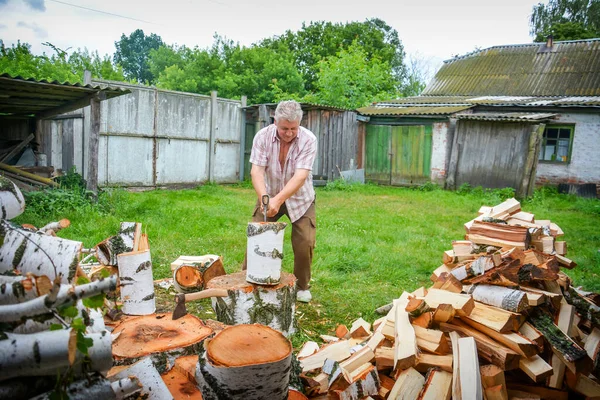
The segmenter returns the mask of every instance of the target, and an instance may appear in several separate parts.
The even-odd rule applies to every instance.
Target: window
[[[539,160],[544,161],[562,163],[568,163],[570,159],[572,142],[573,138],[574,126],[570,125],[546,125],[543,135],[540,151]]]

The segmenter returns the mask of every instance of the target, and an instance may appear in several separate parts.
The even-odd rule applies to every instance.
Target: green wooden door
[[[244,179],[249,181],[250,177],[250,172],[252,165],[249,161],[251,153],[252,146],[255,135],[257,133],[256,124],[249,122],[245,124],[245,143],[244,141],[245,146],[244,153]]]
[[[390,153],[390,141],[391,127],[383,125],[372,125],[368,124],[366,129],[365,152],[365,180],[382,184],[390,184],[391,176]]]
[[[431,164],[432,136],[432,125],[418,125],[414,126],[393,126],[391,130],[391,185],[416,185],[425,183],[429,181]]]
[[[426,183],[430,180],[432,141],[432,125],[397,126],[385,125],[367,125],[366,140],[365,174],[368,181],[384,184],[399,185],[414,185]]]

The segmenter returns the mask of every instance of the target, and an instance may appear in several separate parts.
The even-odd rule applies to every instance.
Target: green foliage
[[[335,55],[320,61],[320,70],[315,84],[316,94],[304,97],[310,102],[314,102],[352,109],[368,105],[372,102],[397,97],[396,87],[398,83],[394,78],[392,69],[388,62],[382,61],[376,55],[369,59],[367,52],[355,41],[346,49],[342,49]]]
[[[115,42],[116,50],[114,56],[115,62],[121,65],[127,77],[140,83],[144,83],[149,84],[154,83],[155,77],[151,70],[148,60],[150,56],[150,52],[159,48],[164,45],[161,37],[153,33],[147,36],[144,33],[142,29],[137,29],[128,36],[122,34],[119,41]]]
[[[112,63],[109,56],[100,57],[98,52],[90,53],[87,49],[74,51],[70,54],[52,45],[48,44],[56,53],[48,57],[45,53],[40,56],[32,54],[30,44],[20,42],[10,47],[6,47],[0,39],[0,73],[7,73],[13,76],[20,76],[33,79],[75,83],[82,83],[84,70],[90,70],[93,77],[102,79],[121,80],[125,79],[121,69]]]
[[[545,41],[547,35],[553,34],[555,40],[565,40],[586,39],[600,36],[600,0],[549,0],[548,4],[539,3],[533,7],[530,19],[530,32],[537,42]]]
[[[346,181],[342,179],[336,179],[327,183],[323,190],[328,191],[353,191],[360,183],[355,182],[353,183],[349,183]]]

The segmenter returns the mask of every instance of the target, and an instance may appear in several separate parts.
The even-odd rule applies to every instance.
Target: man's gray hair
[[[296,121],[300,122],[303,116],[303,112],[300,105],[297,101],[291,100],[286,101],[281,101],[278,105],[275,111],[275,120],[279,120]]]

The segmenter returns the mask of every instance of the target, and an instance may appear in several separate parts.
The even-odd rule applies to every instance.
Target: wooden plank
[[[417,340],[417,346],[432,353],[437,354],[444,355],[449,353],[450,349],[448,345],[447,340],[445,336],[442,331],[437,330],[427,329],[419,326],[413,325],[414,330]]]
[[[459,316],[469,316],[475,307],[475,303],[472,297],[468,295],[459,294],[432,288],[428,292],[424,299],[430,307],[435,308],[441,304],[451,304]]]
[[[512,218],[514,218],[527,222],[532,223],[534,222],[535,216],[534,214],[522,211],[521,211],[510,214]]]
[[[399,374],[393,387],[388,396],[388,399],[394,399],[401,398],[404,400],[417,400],[422,389],[426,379],[418,372],[414,368],[410,367]]]
[[[454,400],[458,400],[462,399],[460,379],[459,360],[459,350],[458,341],[460,337],[457,332],[450,332],[449,335],[452,345],[453,368],[452,375],[453,373],[452,390],[452,397]]]
[[[521,206],[519,200],[518,202],[515,198],[511,198],[491,208],[493,209],[488,213],[484,215],[492,218],[496,218],[501,215],[505,213],[515,213],[521,210]]]
[[[505,333],[500,333],[484,325],[468,319],[462,320],[467,324],[509,348],[524,357],[532,357],[538,353],[538,348],[536,344],[520,334],[515,332]]]
[[[411,367],[415,365],[418,352],[415,331],[410,322],[409,315],[405,310],[408,300],[408,293],[404,292],[400,299],[394,301],[396,310],[395,317],[395,341],[394,345],[395,353],[395,368],[404,369]]]
[[[519,329],[519,333],[536,344],[540,353],[543,351],[544,345],[544,339],[542,334],[534,327],[529,322],[525,322]]]
[[[418,400],[450,400],[451,396],[452,374],[446,371],[432,369],[426,375],[424,387],[418,397]]]
[[[452,373],[453,371],[453,358],[451,354],[445,355],[437,355],[424,353],[420,353],[418,357],[417,362],[414,368],[419,372],[426,373],[428,369],[437,367],[445,371]]]
[[[533,381],[537,383],[541,382],[549,376],[553,375],[553,368],[547,363],[538,355],[533,356],[529,358],[522,357],[520,360],[519,368],[527,374]]]
[[[475,339],[471,337],[466,337],[458,339],[459,355],[459,370],[461,386],[461,395],[463,399],[483,400],[482,386],[479,368],[478,353]]]
[[[22,141],[3,157],[0,160],[1,163],[5,163],[6,161],[10,160],[22,150],[26,146],[35,138],[34,134],[30,134],[29,136]]]
[[[477,302],[475,302],[475,306],[471,314],[463,318],[467,318],[484,325],[498,332],[505,333],[518,330],[523,323],[525,319],[521,314],[509,312],[504,310]]]

